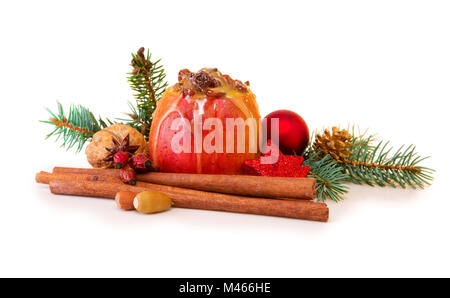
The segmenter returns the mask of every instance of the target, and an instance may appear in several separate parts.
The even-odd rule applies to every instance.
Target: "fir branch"
[[[148,129],[147,128],[146,124],[141,120],[143,117],[141,111],[136,108],[131,102],[128,102],[128,105],[131,111],[130,113],[123,113],[129,117],[130,118],[117,118],[117,120],[121,121],[125,124],[131,126],[139,131],[144,130]]]
[[[165,81],[166,74],[162,65],[160,65],[160,60],[153,62],[151,60],[151,55],[149,51],[144,55],[145,48],[141,47],[136,54],[132,54],[132,59],[131,66],[133,67],[133,71],[129,75],[128,80],[132,89],[136,92],[134,95],[136,99],[136,108],[132,106],[132,114],[130,116],[129,124],[138,129],[143,135],[147,137],[151,126],[152,119],[153,119],[152,115],[156,107],[157,102],[165,91],[168,84]]]
[[[68,114],[66,116],[63,106],[57,101],[58,112],[55,113],[47,108],[51,118],[47,121],[39,121],[55,126],[54,130],[45,137],[49,138],[52,136],[57,136],[57,140],[62,137],[63,142],[61,147],[64,147],[68,150],[76,145],[77,145],[76,153],[77,152],[81,151],[85,143],[98,131],[108,126],[107,122],[112,125],[112,122],[108,119],[106,119],[106,123],[101,117],[96,118],[90,110],[81,105],[70,105]]]
[[[309,155],[303,164],[309,166],[311,170],[308,176],[311,177],[316,178],[316,195],[318,201],[325,201],[326,199],[330,199],[336,202],[343,200],[343,195],[348,192],[348,187],[344,184],[348,182],[348,175],[344,172],[342,170],[338,163],[333,160],[330,156],[326,155],[322,158],[319,158],[322,152],[310,153]]]
[[[341,200],[343,195],[347,190],[345,183],[365,184],[373,186],[380,186],[423,188],[431,183],[434,170],[423,166],[420,163],[429,157],[423,157],[417,154],[413,145],[407,147],[403,146],[395,151],[389,146],[389,142],[381,141],[376,141],[374,135],[367,135],[367,130],[361,134],[355,132],[355,127],[353,127],[350,141],[351,147],[347,149],[352,152],[348,157],[341,160],[336,160],[330,155],[326,155],[320,151],[315,149],[318,146],[312,146],[316,138],[317,132],[313,132],[310,144],[304,155],[305,159],[305,165],[309,165],[311,169],[310,177],[315,177],[317,181],[316,188],[317,196],[320,201],[329,198],[335,201]],[[336,140],[330,139],[330,143]],[[324,159],[319,159],[324,155]],[[338,156],[337,152],[333,152]]]
[[[380,141],[376,142],[374,137],[370,135],[366,136],[361,136],[354,136],[351,141],[353,145],[350,149],[353,153],[348,159],[348,161],[340,162],[340,165],[349,176],[351,183],[383,186],[399,187],[423,188],[427,185],[431,185],[432,178],[433,170],[418,164],[429,157],[421,157],[415,150],[415,146],[411,145],[407,147],[402,146],[393,154],[389,154],[394,148],[389,146],[389,142]]]

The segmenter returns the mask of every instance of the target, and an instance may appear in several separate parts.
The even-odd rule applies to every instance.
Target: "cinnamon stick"
[[[120,178],[111,176],[104,176],[83,174],[61,173],[50,173],[42,171],[37,173],[35,179],[37,183],[48,184],[54,180],[65,180],[94,181],[111,182],[123,184]],[[146,186],[151,186],[152,188],[156,188],[164,190],[166,189],[166,185],[160,185],[150,184],[145,182],[139,181],[138,185],[145,187]],[[276,199],[289,200],[298,200],[295,198],[278,198]]]
[[[82,174],[60,173],[50,173],[43,171],[36,174],[35,179],[37,183],[48,184],[53,180],[75,180],[94,181],[113,182],[122,183],[120,178],[112,176],[108,176],[93,174]]]
[[[50,180],[50,191],[55,194],[109,198],[113,199],[118,191],[129,191],[137,193],[148,190],[157,191],[164,193],[172,199],[175,207],[198,209],[265,215],[295,218],[327,222],[329,212],[327,205],[323,203],[319,203],[303,200],[291,201],[293,200],[281,200],[262,198],[246,197],[215,193],[206,192],[195,190],[138,182],[136,186],[113,182],[93,181],[78,179],[73,179],[69,180]]]
[[[178,187],[187,188],[205,191],[247,196],[278,198],[305,199],[313,200],[316,196],[315,189],[315,178],[309,178],[270,177],[243,175],[220,175],[198,174],[164,173],[152,172],[142,174],[137,174],[137,180],[140,181]],[[116,169],[92,169],[55,167],[53,173],[68,173],[87,174],[104,175],[118,177],[120,173]]]

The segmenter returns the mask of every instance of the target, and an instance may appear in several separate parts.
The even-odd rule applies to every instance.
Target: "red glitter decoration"
[[[302,166],[304,158],[300,156],[286,155],[280,152],[279,148],[269,140],[268,141],[266,147],[270,149],[265,153],[263,153],[262,157],[245,161],[243,165],[243,170],[244,174],[260,176],[285,177],[295,177],[302,178],[307,177],[310,170],[310,166]],[[278,162],[271,164],[265,164],[261,163],[261,158],[264,157],[274,156],[274,154],[271,154],[273,150],[278,150]]]

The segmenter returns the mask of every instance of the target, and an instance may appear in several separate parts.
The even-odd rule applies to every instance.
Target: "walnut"
[[[120,124],[114,124],[94,134],[91,143],[86,147],[85,152],[89,163],[95,168],[110,168],[114,166],[113,161],[106,161],[104,160],[110,152],[105,149],[114,147],[113,138],[117,140],[120,143],[128,134],[129,138],[129,144],[139,146],[135,153],[143,153],[148,154],[148,145],[143,135],[134,128],[128,125]]]

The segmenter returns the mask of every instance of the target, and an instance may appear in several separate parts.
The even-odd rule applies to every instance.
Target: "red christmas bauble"
[[[309,131],[308,127],[306,123],[302,117],[296,113],[288,110],[278,110],[269,114],[264,118],[267,119],[267,138],[272,140],[271,131],[271,119],[278,118],[279,122],[279,148],[283,154],[293,154],[302,155],[309,142]]]

